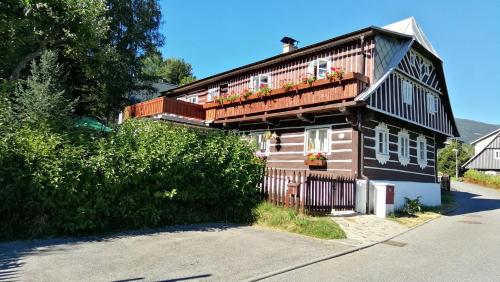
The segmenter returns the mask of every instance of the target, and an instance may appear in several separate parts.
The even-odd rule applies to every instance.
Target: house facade
[[[466,169],[472,169],[476,170],[490,174],[500,175],[500,128],[472,142],[471,144],[474,145],[475,151],[474,156],[465,163],[462,167]]]
[[[268,167],[292,171],[308,171],[358,177],[359,187],[387,184],[395,186],[394,205],[402,206],[405,197],[415,198],[420,195],[425,204],[436,205],[440,203],[440,191],[437,182],[436,153],[446,139],[458,135],[447,91],[441,59],[412,17],[382,28],[373,26],[298,49],[293,39],[283,38],[283,54],[231,70],[164,92],[165,99],[187,102],[203,108],[204,115],[201,119],[206,126],[238,131],[258,144],[259,155],[266,158]],[[320,166],[310,164],[311,154],[323,159]],[[162,117],[166,113],[157,111],[141,116]]]

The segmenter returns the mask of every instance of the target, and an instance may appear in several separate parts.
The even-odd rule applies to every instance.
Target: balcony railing
[[[206,111],[206,120],[218,120],[239,117],[243,117],[256,114],[282,111],[314,106],[348,101],[353,99],[366,88],[369,83],[369,78],[358,73],[348,72],[340,79],[335,78],[329,79],[322,79],[309,83],[301,83],[290,88],[275,88],[265,95],[261,92],[254,93],[246,98],[242,95],[239,97],[234,97],[229,101],[220,101],[207,103],[203,106]]]
[[[158,115],[163,114],[172,114],[178,116],[189,118],[192,118],[200,120],[205,120],[205,111],[202,105],[186,102],[171,98],[161,97],[153,99],[139,103],[129,106],[124,109],[124,119],[135,117],[149,117]]]

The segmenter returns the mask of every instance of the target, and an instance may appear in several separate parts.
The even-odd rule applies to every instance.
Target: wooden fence
[[[273,204],[292,208],[302,212],[317,213],[329,213],[333,210],[354,210],[355,205],[356,183],[355,178],[337,176],[333,174],[324,174],[302,171],[293,171],[280,169],[266,168],[263,179],[260,185],[261,192],[264,199]]]

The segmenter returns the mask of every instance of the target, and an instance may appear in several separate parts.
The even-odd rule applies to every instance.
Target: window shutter
[[[256,90],[254,88],[254,82],[255,78],[254,76],[250,76],[249,86],[249,90],[252,91]]]
[[[327,59],[327,72],[330,73],[332,68],[332,63],[331,59]]]
[[[315,75],[314,72],[314,66],[316,62],[316,60],[313,61],[309,63],[307,69],[307,73],[305,73],[309,76],[313,76]]]

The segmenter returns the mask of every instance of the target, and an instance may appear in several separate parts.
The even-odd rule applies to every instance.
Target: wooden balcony
[[[153,99],[139,103],[129,106],[124,109],[124,119],[135,117],[150,117],[162,114],[170,114],[178,116],[187,118],[191,118],[201,120],[205,120],[205,111],[202,105],[186,102],[171,98],[163,97],[160,97]]]
[[[315,81],[310,84],[306,83],[301,83],[290,89],[275,88],[265,96],[255,93],[246,98],[240,97],[233,101],[215,102],[206,103],[203,107],[206,111],[206,120],[214,121],[216,123],[231,122],[232,120],[239,122],[249,119],[253,116],[265,114],[275,114],[278,112],[292,112],[298,109],[311,108],[323,105],[344,103],[352,100],[368,86],[370,80],[366,77],[358,73],[345,73],[342,79],[322,79]]]

